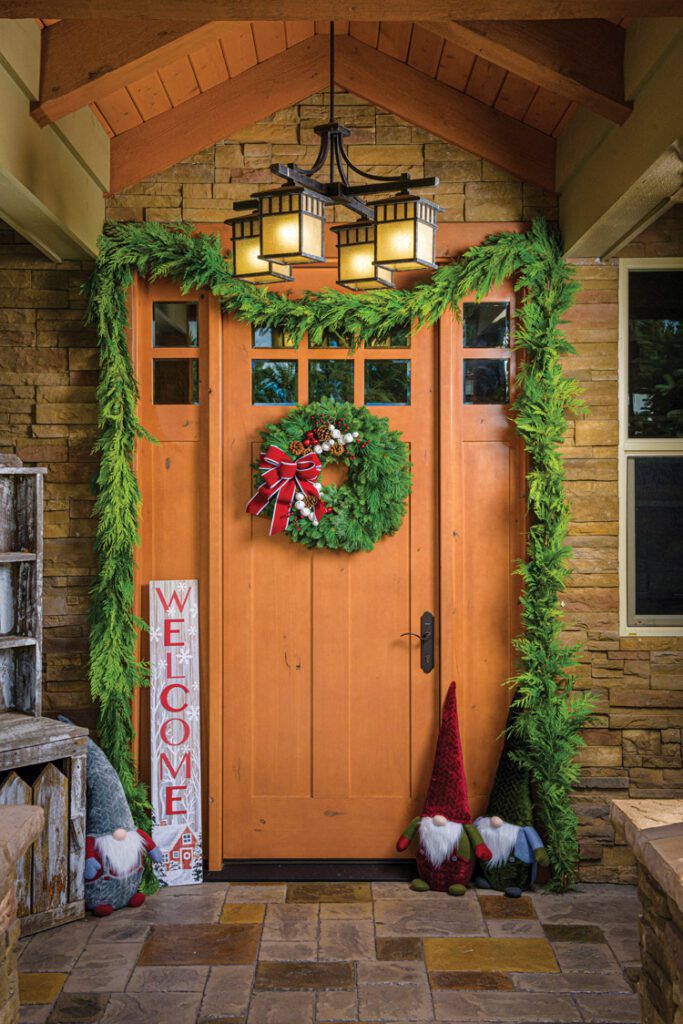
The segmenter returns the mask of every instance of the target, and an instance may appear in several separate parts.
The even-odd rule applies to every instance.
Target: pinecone
[[[306,449],[302,442],[298,440],[293,440],[289,445],[289,452],[296,457],[300,456],[304,453]]]
[[[330,454],[336,456],[340,456],[344,454],[345,450],[344,446],[338,442],[334,442],[330,447]]]
[[[319,497],[312,495],[307,495],[304,499],[304,503],[307,508],[314,508],[318,505],[320,501]]]
[[[329,427],[326,425],[321,425],[316,428],[316,435],[318,442],[329,442],[332,436]]]

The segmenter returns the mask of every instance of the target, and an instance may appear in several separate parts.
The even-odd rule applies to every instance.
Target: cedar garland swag
[[[138,826],[150,828],[149,807],[145,788],[137,778],[132,753],[131,700],[135,687],[147,684],[146,667],[138,662],[135,651],[137,631],[145,625],[133,615],[133,573],[141,495],[132,462],[137,440],[152,440],[137,417],[138,388],[127,345],[126,295],[135,271],[152,279],[169,276],[184,290],[208,288],[231,314],[256,326],[283,329],[298,344],[307,332],[311,346],[321,345],[326,330],[344,338],[352,349],[368,338],[381,338],[404,326],[433,324],[450,306],[457,312],[463,299],[473,292],[479,302],[498,284],[511,277],[522,296],[516,318],[515,345],[527,355],[518,371],[514,423],[529,456],[527,483],[530,523],[525,560],[517,570],[523,581],[522,612],[523,634],[515,641],[521,672],[508,684],[515,688],[506,746],[514,763],[530,772],[537,793],[537,811],[553,871],[548,888],[562,892],[574,883],[579,859],[576,816],[569,798],[580,771],[575,758],[583,743],[580,732],[593,710],[590,693],[575,691],[574,669],[579,648],[560,639],[562,623],[561,595],[568,577],[566,537],[570,513],[564,489],[564,473],[560,448],[566,429],[565,413],[581,409],[578,384],[563,373],[559,357],[574,351],[561,330],[562,318],[571,305],[577,288],[572,268],[564,261],[559,239],[541,219],[526,233],[502,232],[467,250],[459,259],[438,269],[430,281],[409,291],[390,290],[361,295],[324,290],[295,301],[233,278],[216,235],[194,235],[192,224],[108,223],[100,240],[98,261],[85,287],[88,319],[97,326],[100,360],[96,493],[98,573],[92,591],[90,622],[90,686],[98,705],[99,739],[121,778]]]

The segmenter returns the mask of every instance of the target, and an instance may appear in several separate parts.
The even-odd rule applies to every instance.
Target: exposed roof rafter
[[[420,22],[424,28],[469,51],[571,101],[576,102],[617,123],[622,124],[631,113],[631,106],[623,98],[623,63],[625,32],[621,27],[603,19],[565,20],[524,22],[506,21],[480,21]]]

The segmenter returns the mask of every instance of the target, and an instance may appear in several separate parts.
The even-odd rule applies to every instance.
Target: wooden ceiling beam
[[[633,110],[625,100],[623,90],[623,66],[625,31],[620,27],[603,19],[574,19],[570,20],[545,20],[530,22],[504,21],[479,21],[421,22],[424,28],[503,68],[619,124],[624,123]]]
[[[94,24],[88,20],[62,21],[42,31],[40,98],[31,113],[41,126],[52,122],[158,69],[218,36],[221,23],[189,21],[162,22],[144,19],[124,20],[105,19]]]
[[[415,21],[416,0],[143,0],[117,0],[116,13],[119,18],[139,18],[142,7],[146,19],[175,20],[279,20],[339,19],[369,21]],[[594,18],[597,10],[602,18],[619,19],[623,18],[680,16],[680,0],[420,0],[419,15],[426,20],[518,20]],[[98,19],[112,17],[111,0],[0,0],[0,18]]]
[[[113,138],[110,144],[111,175],[110,190],[117,192],[145,178],[155,174],[261,120],[308,97],[326,85],[328,44],[323,36],[313,36],[164,113]]]
[[[551,191],[555,189],[555,139],[433,79],[419,71],[350,37],[343,37],[338,40],[336,50],[336,81],[346,90],[432,133],[443,140],[484,158],[524,180],[531,182]]]

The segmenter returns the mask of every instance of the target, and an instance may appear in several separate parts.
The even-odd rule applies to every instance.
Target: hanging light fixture
[[[385,287],[394,287],[393,274],[391,270],[375,262],[375,237],[376,225],[369,221],[360,221],[338,226],[332,229],[337,236],[338,252],[338,282],[351,290],[370,290]]]
[[[254,194],[251,199],[234,203],[235,211],[249,211],[249,215],[226,222],[233,224],[233,245],[244,241],[246,236],[237,237],[235,225],[249,222],[249,259],[242,263],[234,252],[235,276],[267,283],[271,274],[277,279],[291,279],[272,268],[324,262],[325,208],[331,203],[344,205],[359,216],[359,222],[336,229],[339,254],[339,283],[356,290],[393,287],[392,269],[435,268],[436,214],[443,208],[412,193],[412,189],[437,187],[440,181],[435,177],[412,179],[408,173],[394,178],[365,173],[350,160],[344,141],[351,131],[335,120],[334,64],[334,22],[330,22],[330,113],[328,122],[314,129],[320,140],[319,152],[312,166],[305,170],[294,164],[272,164],[271,171],[286,181],[282,187]],[[393,196],[368,203],[364,197],[391,192]],[[325,182],[314,177],[327,166],[329,180]],[[254,273],[255,260],[266,264],[269,269]],[[351,171],[363,182],[354,186],[348,180]],[[241,273],[237,263],[247,271]]]
[[[256,283],[272,283],[282,280],[289,281],[293,280],[289,266],[283,263],[269,260],[261,257],[260,225],[258,216],[252,215],[238,217],[226,222],[232,226],[232,240],[233,270],[236,277]]]

